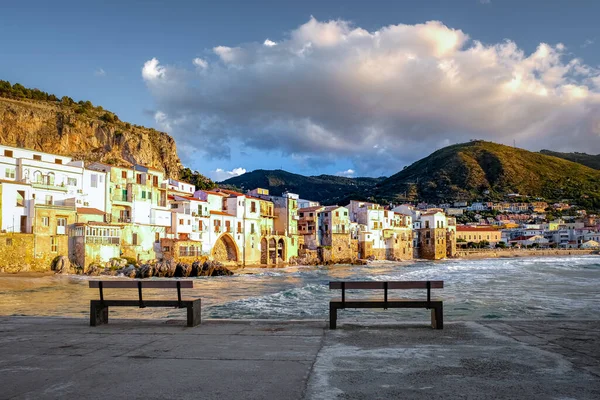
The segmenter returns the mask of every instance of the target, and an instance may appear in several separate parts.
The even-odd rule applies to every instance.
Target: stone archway
[[[237,262],[239,258],[238,257],[238,249],[236,244],[231,235],[225,233],[221,235],[213,247],[212,254],[214,260],[222,262]]]
[[[285,243],[283,239],[281,238],[280,238],[277,244],[277,258],[283,260],[281,261],[285,262]]]
[[[268,262],[268,249],[267,242],[266,238],[262,238],[261,243],[261,264],[267,264]]]

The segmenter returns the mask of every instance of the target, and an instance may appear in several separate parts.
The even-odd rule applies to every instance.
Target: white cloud
[[[142,77],[147,81],[153,81],[164,77],[166,73],[166,68],[160,65],[158,59],[153,58],[150,60],[146,61],[142,69]]]
[[[563,44],[540,43],[534,53],[528,54],[512,41],[484,44],[438,21],[412,25],[390,25],[371,32],[344,21],[321,22],[312,18],[272,46],[256,42],[235,47],[215,46],[211,68],[200,75],[177,67],[160,65],[154,58],[145,63],[142,74],[161,114],[161,126],[168,126],[180,146],[210,158],[228,158],[231,144],[267,151],[278,151],[294,159],[310,161],[313,165],[343,158],[351,161],[353,169],[361,175],[388,174],[444,145],[476,138],[511,144],[515,139],[521,146],[537,151],[542,147],[566,151],[600,152],[597,129],[600,124],[600,70],[571,56]]]
[[[264,42],[263,45],[268,47],[272,47],[277,45],[277,43],[267,38]]]
[[[247,172],[244,168],[239,167],[229,171],[225,170],[221,168],[217,168],[216,170],[210,171],[209,176],[212,179],[217,182],[220,182],[233,177],[242,175]]]
[[[582,45],[579,47],[584,48],[585,48],[594,44],[595,42],[594,40],[590,39],[586,39]]]
[[[355,172],[353,169],[347,169],[349,170],[341,171],[337,172],[335,175],[347,177],[351,177],[354,176]]]
[[[94,75],[98,77],[102,77],[106,76],[106,73],[104,69],[103,68],[99,68],[94,71]]]
[[[201,58],[194,58],[193,60],[193,64],[197,67],[201,69],[204,69],[208,67],[208,65],[207,61],[206,61]]]

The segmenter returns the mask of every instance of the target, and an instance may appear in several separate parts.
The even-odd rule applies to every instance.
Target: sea
[[[329,290],[328,283],[335,280],[367,280],[380,281],[403,280],[444,280],[444,289],[432,291],[432,297],[444,299],[444,321],[494,319],[597,319],[600,314],[600,256],[587,256],[514,258],[469,260],[456,259],[439,261],[385,262],[368,265],[299,266],[272,269],[252,268],[237,270],[235,276],[186,278],[195,280],[194,289],[183,289],[183,298],[202,298],[202,319],[265,319],[296,320],[309,319],[326,320],[328,316],[328,303],[331,298],[339,296],[339,291]],[[98,299],[97,289],[88,289],[88,281],[99,277],[26,273],[0,275],[0,316],[44,316],[89,318],[89,299]],[[339,317],[358,317],[368,319],[403,319],[422,318],[425,322],[429,318],[426,310],[389,309],[385,310],[341,310]],[[171,308],[113,308],[110,318],[136,318],[183,319],[186,311]],[[144,291],[144,299],[176,299],[176,290],[148,289]],[[390,298],[426,298],[426,290],[398,290],[390,292]],[[105,290],[105,299],[137,298],[137,290]],[[383,291],[347,291],[347,298],[383,298]],[[127,279],[123,278],[102,277],[102,279]]]

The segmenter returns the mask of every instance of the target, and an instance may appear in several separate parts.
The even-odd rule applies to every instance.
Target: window
[[[141,197],[142,199],[146,199],[146,191],[141,191]]]
[[[68,178],[67,181],[67,185],[70,186],[77,186],[77,179],[75,178]]]
[[[15,177],[15,169],[13,168],[7,168],[5,171],[5,178],[14,179]]]
[[[348,216],[348,212],[346,211],[344,211],[344,216]]]
[[[99,182],[102,183],[103,183],[103,175],[99,175]]]
[[[198,231],[202,231],[203,229],[203,222],[201,221],[199,221],[198,226]]]
[[[45,202],[44,204],[48,205],[52,205],[53,203],[53,196],[49,195],[45,195]]]
[[[300,212],[299,215],[302,219],[304,217],[304,213],[302,212]]]
[[[243,223],[239,222],[237,224],[237,233],[241,233],[242,231],[242,224]]]
[[[98,186],[98,178],[97,174],[92,174],[91,177],[91,187],[93,188],[97,188]]]
[[[170,248],[169,246],[165,246],[164,248],[163,246],[163,252],[170,252]]]
[[[153,184],[154,187],[158,187],[158,176],[153,176],[152,180]]]
[[[179,219],[179,225],[184,225],[184,220],[183,219]]]
[[[336,211],[335,214],[336,217],[339,217],[339,211]]]
[[[41,161],[42,159],[41,155],[33,155],[33,160],[36,160]]]
[[[58,238],[54,237],[52,237],[51,240],[51,252],[57,252],[58,250]]]
[[[67,219],[63,217],[58,217],[57,220],[57,234],[66,234],[66,231]]]
[[[47,185],[54,185],[55,181],[55,174],[51,172],[46,176],[45,183]]]
[[[138,235],[137,233],[133,233],[132,238],[132,245],[138,245]]]
[[[142,180],[142,176],[141,174],[137,174],[136,177],[136,182],[137,184],[141,184]]]
[[[122,171],[121,175],[122,179],[126,179],[127,177],[127,171]]]
[[[254,213],[256,212],[256,202],[252,201],[251,204],[251,212]]]
[[[62,159],[57,159],[59,158],[55,159],[55,163],[58,164],[62,164]]]
[[[42,226],[48,227],[49,225],[49,217],[42,217]]]
[[[225,220],[226,232],[231,232],[231,221],[227,220],[226,222]]]
[[[160,239],[160,234],[159,232],[155,232],[155,243],[159,243]]]
[[[255,227],[254,223],[251,223],[251,232],[249,233],[254,234],[255,232]]]
[[[13,151],[11,150],[4,150],[4,156],[9,157],[13,157]]]
[[[23,191],[19,190],[18,192],[17,190],[16,202],[16,206],[19,207],[24,207],[24,205],[25,191]]]

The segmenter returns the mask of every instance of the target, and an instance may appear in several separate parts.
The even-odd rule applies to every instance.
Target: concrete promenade
[[[600,399],[600,321],[503,321],[447,322],[443,331],[429,329],[426,324],[383,321],[367,324],[344,320],[342,314],[338,331],[329,331],[324,321],[205,321],[196,328],[185,328],[183,320],[112,320],[110,325],[90,328],[86,319],[27,317],[0,317],[0,399],[360,399],[453,399]]]

